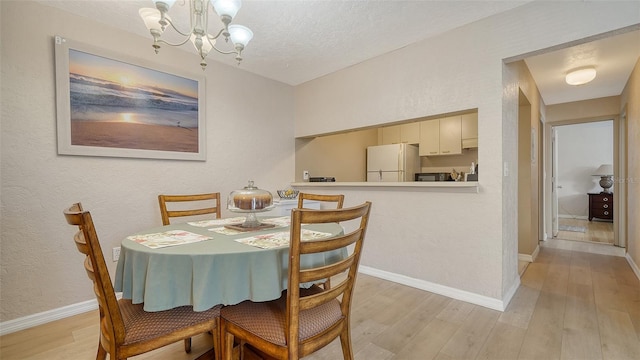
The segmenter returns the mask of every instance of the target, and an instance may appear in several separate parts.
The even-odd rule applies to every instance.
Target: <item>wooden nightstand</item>
[[[588,193],[589,197],[589,213],[588,220],[590,221],[594,218],[596,218],[613,221],[613,193]]]

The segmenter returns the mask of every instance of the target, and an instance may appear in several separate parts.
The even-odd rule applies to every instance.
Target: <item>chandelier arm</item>
[[[224,55],[231,54],[237,54],[237,50],[228,51],[224,51],[219,49],[214,45],[213,44],[212,48],[219,53]]]
[[[211,40],[216,40],[224,33],[226,29],[224,28],[222,28],[215,36],[207,34],[207,37]]]
[[[175,47],[180,46],[184,44],[191,39],[188,36],[185,40],[179,43],[171,43],[166,41],[162,39],[157,39],[156,43],[157,42],[160,43],[163,43],[170,46],[174,46]]]
[[[165,19],[170,26],[178,33],[183,36],[187,37],[187,41],[189,39],[195,28],[195,27],[193,24],[189,32],[187,33],[180,31],[172,21],[172,20],[167,17]],[[180,45],[184,44],[186,41],[180,44]]]

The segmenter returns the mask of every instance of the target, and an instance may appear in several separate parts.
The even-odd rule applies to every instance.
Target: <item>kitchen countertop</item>
[[[404,188],[423,188],[426,190],[446,190],[470,192],[478,192],[479,184],[477,181],[462,182],[446,181],[441,182],[294,182],[290,186],[300,188],[305,187],[324,187],[328,188],[335,187],[375,187],[379,188],[383,187]]]

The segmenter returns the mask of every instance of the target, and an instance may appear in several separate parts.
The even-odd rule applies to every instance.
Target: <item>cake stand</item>
[[[272,210],[274,207],[272,194],[268,191],[257,188],[251,180],[244,189],[232,191],[229,195],[227,205],[228,210],[232,212],[246,214],[245,223],[239,224],[228,225],[224,227],[240,231],[255,231],[274,227],[276,225],[261,223],[257,218],[256,213]]]
[[[229,208],[230,211],[237,213],[244,213],[246,218],[244,223],[240,224],[225,225],[226,229],[227,228],[245,232],[248,231],[255,231],[275,227],[274,224],[261,223],[258,219],[256,213],[268,211],[273,209],[274,205],[261,209],[257,210],[245,210],[237,208]]]

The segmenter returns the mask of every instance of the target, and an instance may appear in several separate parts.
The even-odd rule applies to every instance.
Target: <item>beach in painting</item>
[[[198,153],[198,85],[197,81],[145,68],[74,50],[70,50],[69,58],[71,134],[71,145],[185,152]]]
[[[198,153],[198,134],[197,129],[179,128],[174,126],[152,125],[115,122],[83,121],[71,121],[71,128],[72,145],[107,147],[150,150]]]

